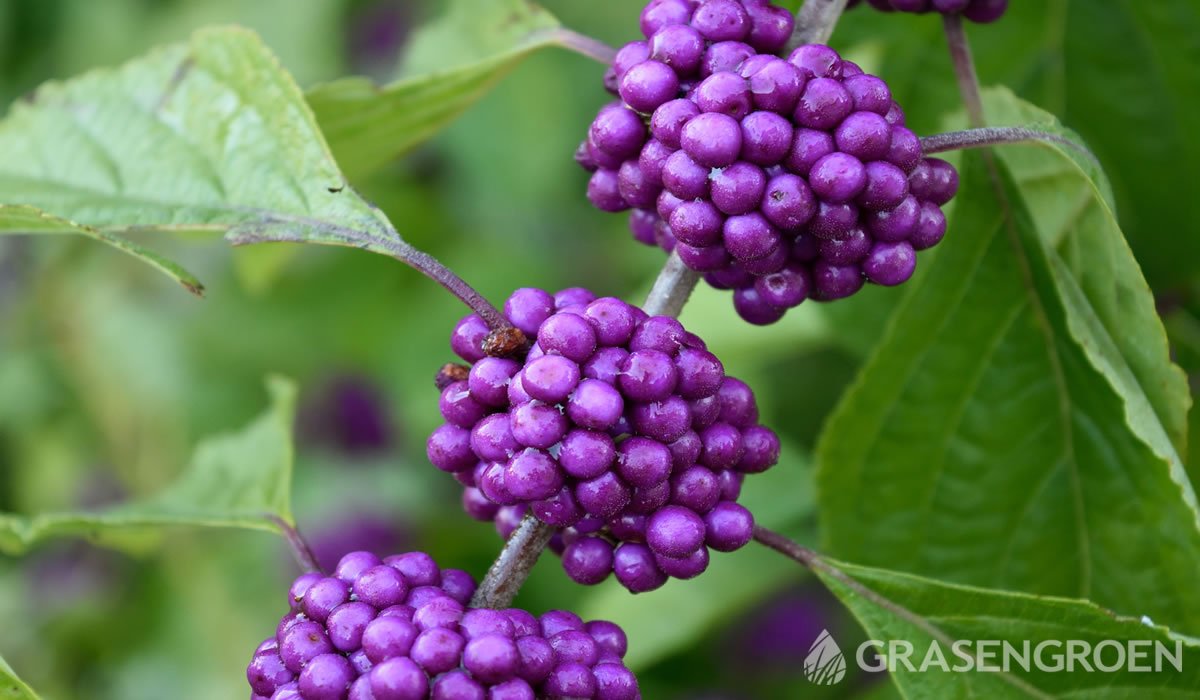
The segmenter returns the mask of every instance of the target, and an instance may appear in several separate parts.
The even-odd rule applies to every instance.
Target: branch
[[[792,37],[786,50],[790,51],[801,45],[815,43],[826,43],[831,36],[839,18],[845,10],[848,0],[806,0],[803,6],[797,13],[797,18]]]
[[[986,123],[986,118],[984,113],[978,77],[976,72],[970,47],[964,28],[962,17],[959,13],[943,14],[943,25],[954,68],[957,82],[967,110],[970,127],[983,127]]]
[[[651,316],[667,316],[678,317],[700,279],[700,274],[686,267],[677,254],[672,253],[668,258],[657,278],[643,306],[643,310]]]
[[[471,607],[501,609],[509,607],[527,578],[540,555],[555,533],[555,528],[540,521],[531,514],[527,514],[510,536],[500,554],[477,589],[471,601]]]
[[[274,514],[267,514],[266,518],[278,527],[286,539],[294,557],[304,572],[309,573],[325,573],[307,542],[295,527],[279,516]]]
[[[984,127],[940,134],[920,139],[923,155],[949,151],[983,147],[1000,144],[1040,141],[1070,147],[1098,165],[1100,161],[1085,145],[1060,135],[1023,127]]]

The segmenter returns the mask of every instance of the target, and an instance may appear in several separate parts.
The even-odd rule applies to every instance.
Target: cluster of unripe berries
[[[807,299],[827,301],[854,295],[867,281],[889,286],[903,283],[914,273],[917,251],[936,245],[946,232],[942,207],[957,191],[957,172],[943,160],[923,157],[920,141],[904,124],[904,114],[885,83],[823,45],[800,46],[786,60],[774,55],[791,37],[791,14],[762,0],[653,0],[641,14],[645,40],[628,44],[619,51],[605,84],[621,98],[601,108],[576,156],[581,165],[592,172],[587,194],[595,207],[612,212],[634,209],[629,220],[635,239],[674,252],[716,288],[731,289],[738,314],[753,324],[770,324]]]
[[[745,545],[752,537],[753,517],[737,502],[744,474],[761,473],[776,463],[781,445],[774,432],[760,425],[753,393],[745,383],[725,375],[723,364],[674,318],[652,316],[614,297],[599,298],[577,287],[553,295],[538,289],[518,289],[503,306],[508,321],[534,341],[524,356],[496,357],[484,353],[489,329],[478,315],[464,318],[452,333],[451,348],[472,366],[444,369],[439,408],[446,422],[429,437],[426,454],[437,468],[453,473],[464,486],[463,508],[477,520],[493,520],[506,538],[527,511],[560,531],[550,545],[563,555],[564,570],[576,582],[595,585],[612,573],[629,591],[642,592],[660,587],[669,577],[691,578],[706,570],[710,549],[727,553]]]
[[[254,700],[532,700],[543,698],[593,698],[597,700],[633,700],[640,697],[636,677],[622,663],[627,644],[624,632],[615,624],[603,621],[585,622],[569,611],[549,611],[539,618],[521,609],[494,610],[468,607],[476,582],[464,571],[440,568],[429,555],[417,551],[381,559],[367,552],[354,552],[343,557],[330,577],[310,572],[297,578],[289,590],[290,612],[282,618],[274,635],[259,645],[246,671]]]
[[[865,0],[868,4],[877,9],[886,12],[896,11],[921,14],[935,12],[945,15],[960,14],[968,20],[978,23],[990,23],[999,19],[1007,11],[1008,0]],[[860,4],[864,0],[849,0],[847,5],[848,9]]]

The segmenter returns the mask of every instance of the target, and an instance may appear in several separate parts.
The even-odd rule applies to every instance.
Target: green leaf
[[[0,514],[0,551],[16,555],[45,539],[62,536],[79,536],[108,546],[141,547],[156,540],[162,528],[170,526],[225,527],[276,531],[275,517],[291,525],[290,493],[293,458],[292,429],[295,414],[296,388],[291,381],[273,376],[267,383],[272,406],[241,431],[207,438],[196,447],[191,462],[176,481],[155,497],[99,512],[70,512],[41,514],[30,517]]]
[[[1151,277],[1166,283],[1177,283],[1200,276],[1200,236],[1177,235],[1200,219],[1200,198],[1181,196],[1178,187],[1193,163],[1200,162],[1200,140],[1195,138],[1195,118],[1200,106],[1200,55],[1200,5],[1192,0],[1121,0],[1106,3],[1072,0],[1061,37],[1064,43],[1064,121],[1078,128],[1094,145],[1114,181],[1130,240]]]
[[[400,80],[380,88],[367,78],[351,77],[316,86],[306,96],[341,166],[353,178],[362,177],[436,134],[482,96],[532,51],[561,42],[560,25],[551,14],[529,0],[453,0],[439,20],[421,29],[412,39]]]
[[[1148,293],[1100,197],[1059,177],[1059,206],[1086,213],[1076,218],[1039,214],[1039,221],[1072,221],[1054,248],[1034,223],[1003,162],[999,163],[1003,202],[980,154],[967,154],[954,224],[931,269],[910,288],[874,354],[829,421],[818,447],[818,496],[827,550],[844,559],[976,585],[1090,599],[1127,614],[1148,614],[1189,632],[1200,628],[1200,543],[1196,498],[1158,409],[1170,423],[1182,408],[1176,389],[1142,382],[1176,382]],[[1052,148],[1030,146],[1052,161],[1063,157]]]
[[[906,697],[921,698],[1173,698],[1200,696],[1200,645],[1144,618],[1119,616],[1088,601],[1038,596],[949,584],[896,572],[819,559],[812,569],[851,611],[874,641],[911,643],[913,671],[897,660],[890,676]],[[1087,672],[1078,664],[1073,672],[1047,670],[1056,665],[1055,654],[1065,663],[1066,641],[1086,642],[1090,650],[1106,640],[1149,655],[1136,660],[1139,666],[1154,668],[1156,645],[1162,645],[1161,672],[1134,671],[1125,666],[1113,672]],[[946,672],[933,659],[923,672],[919,669],[936,642],[949,667],[966,665],[953,652],[954,641],[973,642],[962,650],[978,664],[981,654],[991,651],[998,655],[982,659],[995,671]],[[1002,668],[1001,643],[1007,643],[1020,653],[1027,641],[1030,649],[1028,671],[1015,659],[1010,659],[1007,672]],[[1105,644],[1100,655],[1101,662],[1112,667],[1117,652]],[[848,664],[854,663],[858,650],[843,649]],[[1050,642],[1038,656],[1036,651],[1042,642]],[[1177,670],[1168,656],[1179,662],[1182,670]],[[976,644],[982,640],[994,646]]]
[[[1085,137],[1104,163],[1112,179],[1124,229],[1154,288],[1174,286],[1200,276],[1200,237],[1183,235],[1200,216],[1200,200],[1178,196],[1178,183],[1188,181],[1190,164],[1200,161],[1200,141],[1193,137],[1194,116],[1200,111],[1200,72],[1192,68],[1200,62],[1200,4],[1192,0],[1108,0],[1051,0],[1035,3],[1012,3],[1002,22],[967,27],[982,83],[1010,85],[1023,98],[1045,106]],[[838,46],[850,45],[849,54],[886,80],[919,134],[928,134],[939,127],[944,114],[960,107],[940,23],[934,18],[877,13],[861,8],[845,15],[835,36]]]
[[[1114,208],[1112,190],[1105,174],[1096,163],[1073,149],[1056,143],[1043,143],[1035,147],[1001,147],[995,151],[1010,169],[1045,244],[1057,251],[1057,259],[1085,297],[1090,310],[1081,314],[1093,314],[1117,347],[1141,389],[1129,385],[1123,392],[1130,395],[1143,393],[1180,456],[1187,454],[1187,413],[1191,402],[1186,378],[1181,369],[1168,361],[1169,341],[1156,309],[1154,297],[1121,231]],[[1079,142],[1079,136],[1059,125],[1053,116],[1015,97],[1007,88],[985,90],[985,109],[995,124],[1028,126]],[[1115,374],[1109,373],[1112,381],[1123,381]],[[1084,336],[1078,336],[1087,348]]]
[[[241,28],[217,28],[198,31],[188,43],[166,47],[114,70],[97,70],[63,83],[44,84],[26,101],[18,102],[0,126],[0,201],[32,206],[83,225],[109,231],[141,229],[227,231],[236,243],[263,240],[297,240],[384,250],[399,239],[388,220],[347,186],[298,87],[256,35]]]
[[[0,698],[7,700],[39,700],[39,696],[17,676],[15,672],[2,656],[0,658]]]
[[[70,234],[81,235],[105,243],[154,267],[178,282],[188,291],[198,296],[203,296],[204,287],[195,277],[178,265],[147,249],[113,234],[56,217],[30,206],[0,204],[0,235],[15,234],[41,235],[46,234]]]

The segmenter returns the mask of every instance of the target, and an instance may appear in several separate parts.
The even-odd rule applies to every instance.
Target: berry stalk
[[[801,45],[815,43],[826,43],[832,34],[837,22],[847,5],[847,0],[807,0],[797,13],[797,19],[792,38],[788,45],[788,51]]]
[[[1082,144],[1059,135],[1022,127],[981,127],[920,138],[923,153],[930,154],[956,150],[985,147],[993,145],[1040,141],[1061,145],[1074,149],[1098,164],[1098,158]]]
[[[958,14],[948,14],[943,16],[943,25],[954,68],[956,79],[967,110],[970,127],[983,127],[986,123],[978,79],[968,39],[965,33],[962,16]]]
[[[594,60],[607,66],[612,64],[616,56],[616,49],[595,38],[564,28],[554,30],[553,36],[556,43],[562,47]]]
[[[279,528],[287,541],[295,559],[305,573],[324,573],[315,555],[306,541],[296,528],[282,518],[273,514],[268,514],[267,519]]]
[[[433,256],[416,248],[404,241],[388,239],[386,243],[386,250],[389,255],[415,269],[447,290],[483,319],[491,330],[510,329],[511,325],[501,312],[469,284]]]

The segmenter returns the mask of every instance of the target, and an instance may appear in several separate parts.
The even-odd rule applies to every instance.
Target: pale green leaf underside
[[[203,285],[192,275],[180,266],[154,252],[116,235],[79,224],[50,215],[34,207],[23,205],[10,205],[0,204],[0,235],[22,234],[29,235],[65,234],[84,236],[107,244],[152,266],[175,280],[190,292],[199,296],[203,294]]]
[[[284,239],[359,246],[364,238],[394,239],[396,234],[383,215],[348,188],[298,87],[256,35],[241,28],[214,28],[198,31],[187,43],[165,47],[115,69],[96,70],[66,82],[44,84],[26,101],[17,103],[0,126],[0,202],[32,206],[83,225],[104,230],[200,228],[228,230],[239,239]]]
[[[438,133],[441,129],[479,99],[530,52],[560,42],[560,24],[548,12],[528,0],[458,0],[452,3],[440,19],[421,29],[413,38],[398,81],[382,87],[367,78],[351,77],[316,86],[307,92],[307,99],[342,168],[353,178],[363,177]]]
[[[125,504],[106,511],[49,513],[28,517],[0,514],[0,551],[16,555],[45,539],[62,536],[77,536],[107,545],[136,548],[156,541],[165,526],[194,526],[276,530],[273,516],[291,523],[290,492],[293,458],[292,433],[297,389],[291,381],[274,376],[268,382],[271,404],[268,410],[238,432],[213,436],[198,444],[189,464],[176,481],[158,495],[147,500]]]
[[[814,571],[861,623],[872,640],[909,642],[913,645],[912,664],[919,669],[935,639],[950,666],[962,664],[952,653],[952,643],[959,640],[1008,642],[1019,651],[1027,640],[1031,651],[1030,671],[1011,660],[1008,672],[945,672],[932,664],[923,672],[913,672],[898,663],[891,676],[906,697],[947,699],[972,698],[995,700],[1010,698],[1074,698],[1085,699],[1200,698],[1200,648],[1195,642],[1138,618],[1120,617],[1088,601],[1038,596],[949,584],[900,573],[830,561],[826,567],[816,566]],[[1141,651],[1150,650],[1150,656],[1138,660],[1140,666],[1154,666],[1153,645],[1161,642],[1170,654],[1180,654],[1181,672],[1163,656],[1160,672],[1129,671],[1087,672],[1077,665],[1075,672],[1038,670],[1031,654],[1039,643],[1051,640],[1065,644],[1069,640],[1080,640],[1093,646],[1107,639],[1121,644],[1137,639]],[[1053,666],[1052,652],[1062,653],[1066,646],[1045,648],[1044,663]],[[1101,660],[1112,665],[1116,652],[1109,648]],[[843,649],[849,665],[854,663],[855,649]],[[1000,657],[993,657],[989,664],[999,666]]]
[[[39,696],[26,684],[19,678],[11,666],[0,656],[0,700],[39,700]]]
[[[840,558],[975,585],[1089,599],[1128,615],[1146,614],[1189,633],[1200,629],[1200,545],[1195,496],[1157,411],[1171,420],[1182,408],[1171,382],[1176,376],[1158,339],[1162,333],[1134,263],[1104,207],[1084,198],[1080,185],[1060,188],[1058,208],[1068,203],[1086,217],[1059,216],[1062,239],[1052,248],[1028,215],[1022,192],[1005,185],[1013,216],[1007,218],[979,154],[967,154],[953,224],[931,270],[910,288],[872,358],[831,418],[818,446],[818,490],[826,549]],[[1054,149],[1037,148],[1043,159],[1062,160]],[[1145,333],[1144,346],[1120,334]],[[1090,246],[1086,265],[1072,252]]]
[[[1098,366],[1128,363],[1128,373],[1107,369],[1106,373],[1126,397],[1137,397],[1136,406],[1130,406],[1130,424],[1137,427],[1147,410],[1160,421],[1180,457],[1187,454],[1187,414],[1191,401],[1185,374],[1168,360],[1168,339],[1156,311],[1154,297],[1119,227],[1108,180],[1095,162],[1080,155],[1078,151],[1053,143],[1040,142],[1026,146],[997,148],[996,153],[1009,167],[1043,240],[1058,251],[1057,259],[1085,297],[1090,310],[1079,309],[1072,319],[1091,316],[1102,325],[1122,357],[1107,359],[1093,357]],[[1006,87],[985,90],[985,105],[990,119],[997,124],[1024,125],[1079,141],[1077,134],[1063,128],[1052,115],[1015,97]],[[1072,331],[1090,353],[1085,331]]]

